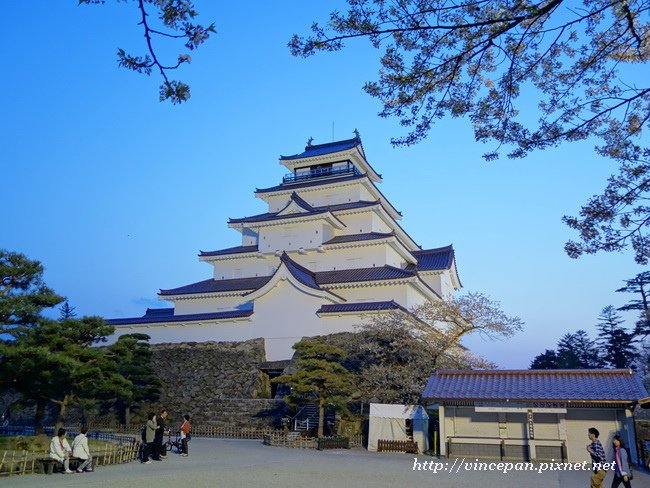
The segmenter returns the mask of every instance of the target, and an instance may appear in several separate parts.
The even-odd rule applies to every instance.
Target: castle
[[[230,248],[200,252],[199,259],[213,266],[212,278],[160,292],[159,299],[174,303],[172,308],[148,309],[142,317],[114,319],[107,321],[115,326],[117,335],[140,332],[150,335],[152,343],[172,342],[241,341],[263,337],[267,361],[288,359],[293,355],[292,345],[304,337],[350,331],[374,314],[393,312],[407,313],[414,306],[448,297],[460,286],[452,245],[431,249],[422,249],[400,225],[401,215],[376,186],[383,179],[368,162],[359,135],[355,130],[355,138],[313,146],[310,140],[302,153],[279,158],[289,172],[279,185],[256,190],[254,194],[268,205],[267,212],[252,216],[230,219],[227,226],[241,233],[241,244]]]

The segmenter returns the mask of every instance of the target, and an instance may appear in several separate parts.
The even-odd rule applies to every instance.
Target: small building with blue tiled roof
[[[452,246],[423,249],[400,225],[402,215],[376,186],[383,180],[368,161],[358,134],[352,139],[317,145],[308,144],[302,153],[280,157],[280,163],[289,171],[278,185],[256,190],[255,195],[267,206],[264,211],[252,216],[232,216],[227,225],[241,234],[241,241],[232,247],[200,252],[199,260],[212,266],[211,278],[159,291],[159,298],[174,305],[161,311],[148,310],[143,316],[110,320],[119,334],[143,331],[151,337],[151,342],[240,341],[261,337],[265,340],[267,361],[285,360],[293,355],[292,345],[304,337],[350,331],[376,314],[405,313],[417,305],[450,296],[461,287]]]
[[[610,460],[612,437],[619,434],[630,451],[633,461],[638,457],[633,416],[633,409],[638,405],[650,407],[650,399],[640,377],[631,370],[494,370],[490,371],[438,371],[430,377],[422,396],[423,400],[437,407],[439,415],[440,455],[453,457],[511,459],[520,460],[567,461],[571,463],[590,462],[590,457],[585,448],[589,442],[586,431],[593,426],[600,431],[600,439]]]

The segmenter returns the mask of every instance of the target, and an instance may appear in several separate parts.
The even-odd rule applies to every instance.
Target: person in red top
[[[180,434],[182,446],[182,451],[181,456],[188,457],[188,442],[190,438],[191,423],[189,414],[184,414],[184,421],[180,428]]]

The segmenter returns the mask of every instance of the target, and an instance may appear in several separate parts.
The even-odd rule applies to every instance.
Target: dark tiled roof
[[[415,276],[415,272],[404,270],[390,266],[381,266],[383,267],[364,268],[340,270],[324,271],[314,273],[318,284],[327,284],[351,282],[388,280],[393,279],[407,278]]]
[[[288,156],[280,156],[280,160],[293,160],[334,153],[353,148],[362,143],[359,138],[356,137],[352,139],[316,145],[306,146],[304,152],[299,154]]]
[[[201,250],[199,256],[213,256],[235,254],[253,252],[258,252],[258,245],[253,245],[251,246],[239,246],[218,250],[205,252]]]
[[[434,249],[415,251],[412,254],[418,259],[417,270],[421,271],[447,269],[451,267],[454,257],[454,251],[452,245]]]
[[[307,286],[311,288],[321,290],[321,287],[317,283],[313,272],[295,262],[288,256],[285,251],[281,256],[281,262],[285,264],[287,268],[290,272],[298,281]]]
[[[228,291],[249,290],[258,289],[269,281],[269,276],[254,277],[231,279],[226,279],[220,280],[210,279],[176,288],[163,290],[161,289],[159,294],[164,296],[173,295],[224,292]]]
[[[356,303],[334,304],[323,305],[316,313],[335,313],[365,311],[394,310],[396,309],[401,310],[406,310],[394,301],[384,301],[382,302],[360,302]]]
[[[303,213],[299,213],[284,215],[278,215],[278,212],[265,213],[243,218],[229,219],[229,223],[233,224],[240,223],[260,222],[274,220],[286,219],[323,214],[323,213],[369,207],[380,204],[378,202],[364,201],[355,202],[318,207],[312,207],[312,211],[307,211]]]
[[[155,316],[159,317],[166,316],[173,316],[174,312],[174,308],[172,307],[170,308],[147,308],[147,309],[144,316],[147,317],[151,317]]]
[[[394,232],[388,233],[370,232],[372,233],[354,234],[337,236],[323,243],[324,244],[336,244],[350,242],[372,240],[378,239],[382,239],[394,236]]]
[[[499,370],[495,371],[440,371],[430,377],[422,398],[435,401],[440,400],[529,401],[588,401],[592,402],[605,401],[635,401],[648,396],[640,378],[629,370]]]
[[[249,310],[243,310],[227,311],[208,313],[180,315],[146,314],[142,317],[134,318],[110,319],[105,322],[111,325],[130,325],[165,322],[182,322],[212,320],[239,318],[249,317],[255,312],[251,309]]]
[[[298,183],[287,182],[277,186],[261,189],[256,189],[256,193],[267,193],[282,190],[288,190],[322,185],[332,183],[339,183],[363,178],[367,177],[366,173],[361,175],[345,176],[334,178],[329,178],[317,179],[313,181]]]

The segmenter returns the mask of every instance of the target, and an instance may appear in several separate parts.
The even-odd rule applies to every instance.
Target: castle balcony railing
[[[359,175],[362,173],[351,163],[349,161],[345,167],[335,167],[337,168],[327,167],[313,168],[308,171],[297,173],[292,173],[288,174],[283,177],[283,184],[308,180],[318,178],[346,175]]]

